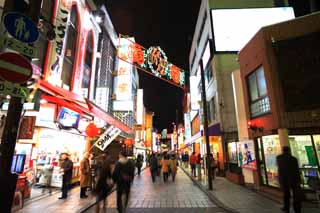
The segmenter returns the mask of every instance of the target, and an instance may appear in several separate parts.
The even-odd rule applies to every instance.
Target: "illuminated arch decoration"
[[[117,54],[118,58],[122,60],[132,64],[141,70],[150,73],[150,72],[155,76],[183,89],[185,82],[185,74],[183,70],[175,65],[169,62],[167,57],[164,51],[158,46],[151,46],[150,48],[146,49],[142,46],[136,43],[129,38],[125,38],[120,36],[119,41]],[[127,41],[131,41],[129,45],[124,45]]]

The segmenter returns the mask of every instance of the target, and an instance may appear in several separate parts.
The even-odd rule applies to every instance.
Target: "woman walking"
[[[164,182],[167,182],[168,176],[168,168],[169,160],[167,155],[164,155],[163,159],[161,161],[161,165],[162,169],[163,177]]]
[[[176,175],[177,171],[177,163],[178,165],[177,159],[175,155],[172,155],[170,159],[169,160],[168,164],[169,164],[170,171],[172,176],[172,180],[174,183]]]

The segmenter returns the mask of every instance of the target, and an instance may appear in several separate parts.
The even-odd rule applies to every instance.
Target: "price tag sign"
[[[0,38],[0,48],[8,48],[16,51],[31,58],[37,58],[38,56],[36,48],[33,47],[28,45],[28,44],[23,43],[16,40],[15,39],[2,36]]]

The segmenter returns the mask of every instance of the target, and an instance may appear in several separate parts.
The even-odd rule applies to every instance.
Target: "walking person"
[[[160,153],[157,153],[156,158],[157,158],[158,166],[157,172],[157,176],[160,176],[162,165],[161,167],[161,162],[162,158]]]
[[[90,170],[89,157],[89,153],[87,152],[85,152],[84,157],[81,161],[80,164],[80,198],[86,198],[88,197],[86,194],[87,187],[91,186],[90,185]]]
[[[119,159],[117,163],[116,164],[114,172],[112,177],[117,186],[117,208],[119,212],[120,213],[124,212],[123,211],[123,207],[126,208],[128,203],[131,185],[133,181],[134,177],[134,166],[133,162],[127,159],[126,155],[127,154],[123,151],[119,153]],[[125,192],[125,198],[124,207],[123,204],[122,195],[124,194]]]
[[[201,174],[202,176],[201,172],[202,158],[201,154],[199,153],[197,156],[197,165],[196,163],[198,174],[198,179],[200,182],[201,178]]]
[[[68,154],[66,153],[62,153],[61,156],[61,163],[60,167],[61,167],[60,171],[63,177],[62,178],[62,196],[58,198],[61,199],[66,199],[68,195],[69,185],[70,187],[72,177],[73,165],[72,161],[69,158]]]
[[[154,153],[152,153],[152,154],[149,161],[150,169],[152,180],[153,184],[155,182],[158,170],[158,161]]]
[[[197,160],[198,160],[197,156],[195,152],[192,152],[192,156],[191,154],[190,159],[191,173],[193,177],[197,177],[196,172],[196,168]]]
[[[43,170],[43,174],[42,174],[44,178],[44,185],[42,191],[43,194],[45,191],[45,189],[48,189],[50,195],[52,193],[51,184],[52,174],[53,170],[53,166],[49,164],[45,164],[47,165],[44,165]]]
[[[293,208],[295,213],[301,213],[301,194],[302,192],[300,187],[301,181],[299,170],[298,162],[297,158],[293,157],[291,154],[290,149],[288,146],[284,146],[282,150],[282,154],[277,156],[277,161],[279,178],[279,182],[284,195],[283,198],[283,202],[284,206],[281,208],[283,212],[289,213],[290,211],[290,191],[292,191],[293,197]]]
[[[177,169],[177,167],[178,161],[175,155],[173,154],[169,160],[169,162],[168,162],[172,178],[172,181],[175,182],[175,179],[178,167]]]
[[[182,155],[182,159],[184,167],[188,169],[189,159],[189,157],[188,152],[186,152]]]
[[[143,163],[143,156],[139,153],[137,156],[136,162],[136,166],[138,171],[138,175],[140,176],[141,170]]]
[[[112,189],[114,185],[112,178],[112,175],[111,162],[106,156],[106,154],[103,154],[102,157],[99,167],[99,169],[97,183],[95,191],[97,204],[96,205],[96,213],[99,213],[100,209],[100,202],[103,201],[103,208],[105,209],[107,205],[106,203],[107,199],[106,199],[108,195]]]
[[[89,183],[90,187],[89,185],[89,190],[92,190],[92,192],[95,188],[96,183],[95,179],[96,175],[96,163],[97,165],[96,159],[94,153],[90,153],[89,158],[90,175]]]
[[[169,160],[168,155],[165,154],[162,160],[161,161],[161,165],[163,177],[163,181],[166,182],[167,182],[169,169],[168,167],[169,165]]]

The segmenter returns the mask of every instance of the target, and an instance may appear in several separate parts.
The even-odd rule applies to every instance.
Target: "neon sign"
[[[140,45],[130,40],[130,45],[122,45],[124,38],[119,39],[118,52],[118,57],[122,60],[132,64],[136,66],[141,69],[145,69],[152,72],[155,76],[166,79],[180,86],[185,86],[185,75],[184,71],[180,68],[169,62],[165,53],[161,48],[157,46],[153,46],[148,49],[146,49]],[[129,39],[124,39],[127,40]]]

